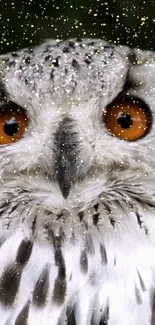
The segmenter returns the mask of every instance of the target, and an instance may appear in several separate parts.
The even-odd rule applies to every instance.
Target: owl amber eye
[[[151,115],[147,107],[146,108],[143,102],[143,104],[138,101],[134,100],[128,100],[118,101],[109,106],[105,112],[104,113],[104,121],[107,128],[112,134],[112,135],[120,138],[121,139],[130,141],[137,140],[145,136],[149,129],[151,124]]]
[[[24,110],[20,107],[19,107],[12,103],[6,103],[1,105],[0,106],[0,145],[13,143],[14,142],[22,138],[22,137],[27,129],[28,122],[28,118],[26,115]]]

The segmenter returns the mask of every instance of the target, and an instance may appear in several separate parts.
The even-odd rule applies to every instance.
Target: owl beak
[[[74,169],[73,164],[74,160],[73,157],[73,153],[68,147],[68,142],[65,146],[64,139],[63,142],[63,146],[59,146],[62,148],[60,149],[59,150],[59,155],[57,156],[56,169],[57,180],[62,194],[65,199],[67,199],[71,187],[72,181],[74,177]]]
[[[56,156],[55,167],[56,177],[62,194],[65,199],[68,197],[70,190],[72,184],[75,180],[77,172],[77,138],[75,132],[73,133],[71,129],[72,121],[69,119],[65,119],[61,125],[60,126],[56,135],[56,151],[57,149]]]
[[[62,194],[65,199],[67,199],[67,197],[68,197],[71,186],[71,180],[70,173],[68,169],[68,165],[67,160],[63,159],[63,161],[59,162],[59,167],[57,177],[58,183]]]

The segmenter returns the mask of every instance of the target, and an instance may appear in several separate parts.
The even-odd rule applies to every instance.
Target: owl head
[[[153,122],[155,109],[155,55],[151,52],[131,49],[127,47],[110,45],[103,40],[87,39],[76,39],[65,41],[49,40],[39,46],[0,56],[0,159],[1,203],[5,200],[15,200],[35,202],[36,205],[45,206],[50,209],[73,208],[82,209],[93,204],[101,194],[105,205],[112,200],[128,200],[133,197],[144,202],[153,202],[155,164],[154,160],[155,144],[155,127]]]

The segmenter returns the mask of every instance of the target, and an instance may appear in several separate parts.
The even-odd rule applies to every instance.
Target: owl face
[[[132,195],[143,196],[143,200],[147,200],[153,192],[153,180],[155,168],[154,159],[155,143],[154,145],[155,130],[153,120],[155,109],[155,87],[154,83],[155,63],[155,57],[153,53],[130,49],[126,47],[109,45],[104,41],[87,39],[83,40],[55,41],[51,40],[38,47],[0,56],[0,86],[1,126],[2,130],[0,152],[0,170],[3,196],[5,187],[5,193],[16,195],[22,200],[28,197],[43,206],[70,209],[74,207],[81,209],[92,204],[102,192],[106,205],[112,198],[117,199],[118,194],[123,196]]]

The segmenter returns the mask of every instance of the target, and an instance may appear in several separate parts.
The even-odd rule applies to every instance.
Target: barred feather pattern
[[[151,324],[154,284],[154,258],[155,252],[154,227],[154,208],[155,202],[153,194],[144,201],[143,194],[137,186],[137,196],[135,191],[129,190],[127,186],[131,183],[132,179],[126,179],[126,194],[120,184],[115,181],[115,196],[108,201],[105,196],[108,192],[103,190],[93,204],[82,210],[77,207],[68,209],[56,208],[52,211],[45,198],[42,202],[36,201],[35,194],[26,193],[20,186],[15,195],[13,183],[9,185],[9,190],[1,189],[0,219],[0,262],[0,305],[1,325],[29,325],[33,324],[60,325],[66,324],[71,325],[122,324]],[[25,180],[23,187],[27,185]],[[73,198],[71,199],[74,206]]]

